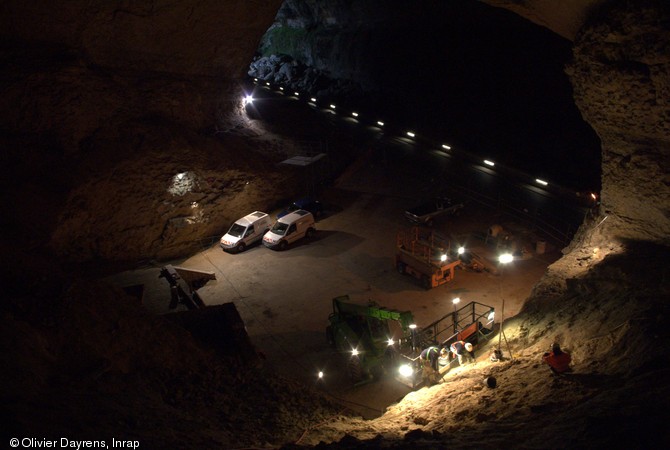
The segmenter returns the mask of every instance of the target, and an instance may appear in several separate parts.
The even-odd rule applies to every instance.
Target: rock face
[[[3,2],[0,22],[4,35],[16,40],[35,43],[55,49],[76,51],[92,66],[108,69],[119,69],[174,74],[216,76],[226,80],[237,80],[242,76],[257,43],[257,37],[267,29],[281,2],[277,0],[249,1],[237,0],[222,2],[212,0],[170,3],[154,2],[130,3],[122,1],[96,1],[74,0],[55,6],[48,3],[12,1]]]
[[[574,60],[568,70],[574,89],[576,101],[585,118],[597,132],[602,142],[602,215],[608,217],[602,225],[614,237],[638,240],[649,240],[668,245],[670,241],[670,178],[667,165],[670,160],[670,22],[670,7],[666,1],[619,1],[599,10],[576,37],[574,49]]]
[[[261,198],[254,206],[261,209],[277,200],[254,191],[257,170],[235,155],[254,151],[236,130],[245,128],[249,138],[259,134],[243,124],[240,81],[257,44],[257,39],[269,25],[281,1],[238,1],[222,3],[218,1],[132,4],[114,1],[72,1],[56,6],[39,2],[8,1],[1,6],[3,77],[0,111],[4,163],[15,168],[3,180],[2,200],[6,213],[4,223],[16,231],[18,239],[38,248],[47,244],[59,255],[78,262],[92,259],[127,260],[178,255],[205,237],[216,235]],[[173,178],[186,171],[194,176],[191,189],[178,195],[169,192]],[[265,178],[278,176],[271,168]]]
[[[490,5],[504,8],[514,12],[537,24],[548,28],[558,34],[570,40],[573,40],[591,12],[597,8],[607,0],[564,0],[560,2],[549,0],[533,0],[529,1],[507,0],[479,0]]]

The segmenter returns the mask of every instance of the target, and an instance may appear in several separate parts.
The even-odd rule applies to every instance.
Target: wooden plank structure
[[[166,265],[161,270],[159,277],[165,278],[170,285],[171,293],[170,309],[175,309],[179,303],[185,304],[190,309],[196,309],[205,307],[204,303],[198,294],[196,290],[205,285],[207,281],[216,279],[215,274],[211,272],[172,266],[173,265]]]

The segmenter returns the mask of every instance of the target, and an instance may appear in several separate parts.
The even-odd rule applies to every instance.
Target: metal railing
[[[481,337],[488,339],[490,332],[484,332],[484,330],[490,330],[489,326],[493,324],[495,311],[493,307],[476,302],[471,302],[466,305],[448,314],[417,331],[413,341],[418,346],[423,346],[436,345],[443,346],[451,342],[457,338],[469,327],[474,325],[474,329],[471,334],[476,334],[478,338]]]
[[[539,232],[544,236],[560,244],[568,244],[582,221],[578,217],[579,213],[575,212],[575,219],[571,221],[558,217],[547,218],[538,207],[533,210],[522,209],[515,207],[513,203],[505,198],[502,192],[498,192],[496,196],[485,195],[481,190],[477,190],[461,185],[451,185],[448,190],[456,193],[462,197],[498,211],[499,213],[504,214],[530,225],[531,229]]]

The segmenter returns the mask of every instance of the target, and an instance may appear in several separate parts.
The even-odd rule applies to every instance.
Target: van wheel
[[[237,247],[237,252],[239,253],[244,252],[244,251],[246,248],[245,244],[243,243],[239,243]]]
[[[315,229],[313,228],[308,228],[308,230],[306,232],[306,236],[307,238],[311,238],[313,237],[315,233]]]
[[[280,250],[285,250],[287,246],[287,242],[284,240],[283,240],[279,243],[278,248]]]

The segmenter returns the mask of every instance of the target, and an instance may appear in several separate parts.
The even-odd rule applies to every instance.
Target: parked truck
[[[426,201],[414,207],[407,209],[404,214],[409,221],[416,224],[432,226],[434,218],[444,214],[455,214],[464,207],[464,203],[444,197],[440,197]]]
[[[454,270],[461,263],[457,253],[452,250],[449,240],[432,230],[416,226],[397,232],[397,246],[394,261],[397,271],[402,274],[408,274],[419,280],[424,288],[428,289],[436,287],[451,281],[454,277]]]

